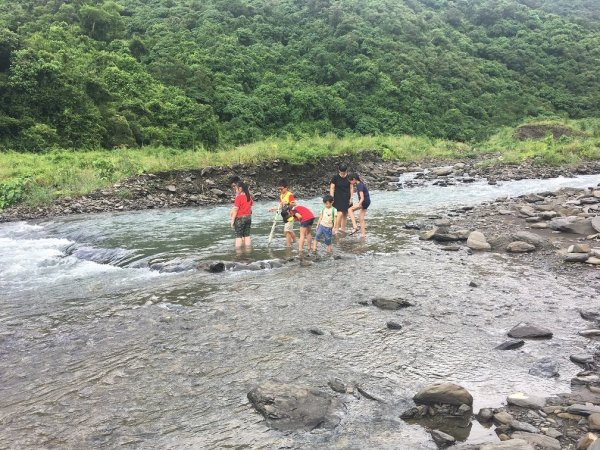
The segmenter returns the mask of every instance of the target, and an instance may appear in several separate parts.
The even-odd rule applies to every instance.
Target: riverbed
[[[0,354],[2,358],[0,393],[0,447],[19,448],[57,447],[62,448],[116,447],[171,448],[437,448],[423,428],[400,421],[399,414],[411,405],[410,397],[424,384],[448,380],[465,386],[474,396],[475,407],[500,405],[508,393],[518,390],[547,395],[569,390],[569,380],[579,369],[567,359],[590,343],[576,334],[583,326],[576,309],[597,302],[595,288],[570,277],[531,267],[517,257],[491,253],[445,252],[402,227],[403,223],[462,206],[474,206],[499,197],[599,184],[600,175],[571,178],[502,182],[493,186],[483,182],[443,188],[429,185],[389,192],[373,192],[366,240],[350,235],[335,243],[337,259],[293,260],[276,269],[210,274],[195,268],[204,261],[254,261],[293,258],[283,246],[282,225],[272,246],[266,244],[273,217],[268,203],[257,203],[253,219],[254,249],[250,254],[235,255],[225,206],[88,215],[0,224]],[[349,400],[341,423],[334,431],[286,433],[270,430],[245,397],[254,386],[269,380],[307,385],[331,392],[326,383],[335,377],[358,385],[384,402],[364,398]],[[492,350],[505,339],[507,330],[524,320],[552,327],[554,339],[529,342],[519,350],[503,352]],[[543,356],[560,361],[560,378],[546,379],[527,374],[530,367]],[[374,297],[402,297],[415,305],[399,311],[383,311],[369,305]],[[494,432],[474,423],[467,441],[472,443],[498,440]],[[386,328],[389,319],[402,324],[401,331]],[[318,212],[319,198],[302,203]]]

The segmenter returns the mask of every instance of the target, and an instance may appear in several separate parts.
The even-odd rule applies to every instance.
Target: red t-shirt
[[[302,206],[297,206],[292,209],[292,214],[299,214],[301,215],[301,219],[295,219],[301,221],[299,222],[304,222],[315,218],[314,214],[307,208]]]
[[[244,193],[239,193],[236,197],[234,201],[234,207],[238,208],[236,215],[236,217],[241,217],[250,216],[252,213],[251,209],[253,204],[253,200],[248,201]]]

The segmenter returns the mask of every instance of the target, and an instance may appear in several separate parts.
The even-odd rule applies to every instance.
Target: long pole
[[[278,209],[275,214],[271,230],[269,236],[268,241],[268,245],[269,247],[271,243],[274,236],[274,234],[278,217],[280,213],[280,210]]]

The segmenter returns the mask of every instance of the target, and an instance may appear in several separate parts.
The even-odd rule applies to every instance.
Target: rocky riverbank
[[[140,175],[118,182],[111,186],[80,197],[61,196],[48,205],[32,206],[22,204],[13,206],[0,212],[0,222],[90,213],[167,208],[202,206],[228,203],[230,199],[230,177],[236,174],[249,184],[256,200],[275,199],[277,182],[282,178],[288,179],[292,190],[298,198],[310,198],[327,193],[330,176],[336,173],[338,162],[348,162],[351,170],[359,173],[371,190],[393,190],[403,187],[410,187],[412,183],[398,184],[399,177],[406,173],[415,173],[418,179],[414,182],[429,181],[440,186],[448,186],[458,183],[470,183],[480,178],[485,178],[492,184],[502,180],[514,180],[530,178],[547,178],[600,172],[600,161],[583,162],[577,166],[556,168],[539,166],[532,161],[518,165],[492,165],[494,154],[452,162],[431,159],[422,161],[419,165],[405,165],[397,161],[386,161],[368,152],[361,152],[360,157],[349,155],[322,159],[310,164],[296,165],[276,160],[250,166],[208,167],[201,170],[174,171]]]

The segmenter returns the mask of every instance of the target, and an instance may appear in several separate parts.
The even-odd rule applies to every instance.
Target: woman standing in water
[[[345,232],[347,220],[348,211],[350,207],[353,191],[352,186],[349,180],[347,171],[348,169],[346,163],[340,163],[338,167],[338,174],[333,176],[330,182],[330,194],[334,199],[333,205],[337,212],[332,234],[336,234],[340,230]]]
[[[231,227],[235,230],[235,244],[236,250],[240,250],[244,248],[248,250],[251,248],[251,239],[250,235],[253,200],[250,193],[247,185],[241,181],[236,183],[236,188],[237,194],[235,198],[233,207],[230,214]]]
[[[359,210],[359,217],[361,236],[362,238],[366,237],[366,229],[365,218],[367,210],[371,203],[369,192],[365,184],[360,179],[359,174],[352,174],[348,177],[353,188],[358,194],[358,202],[349,209],[349,213],[352,221],[353,227],[351,234],[354,234],[358,230],[355,217],[354,216],[354,211]]]

